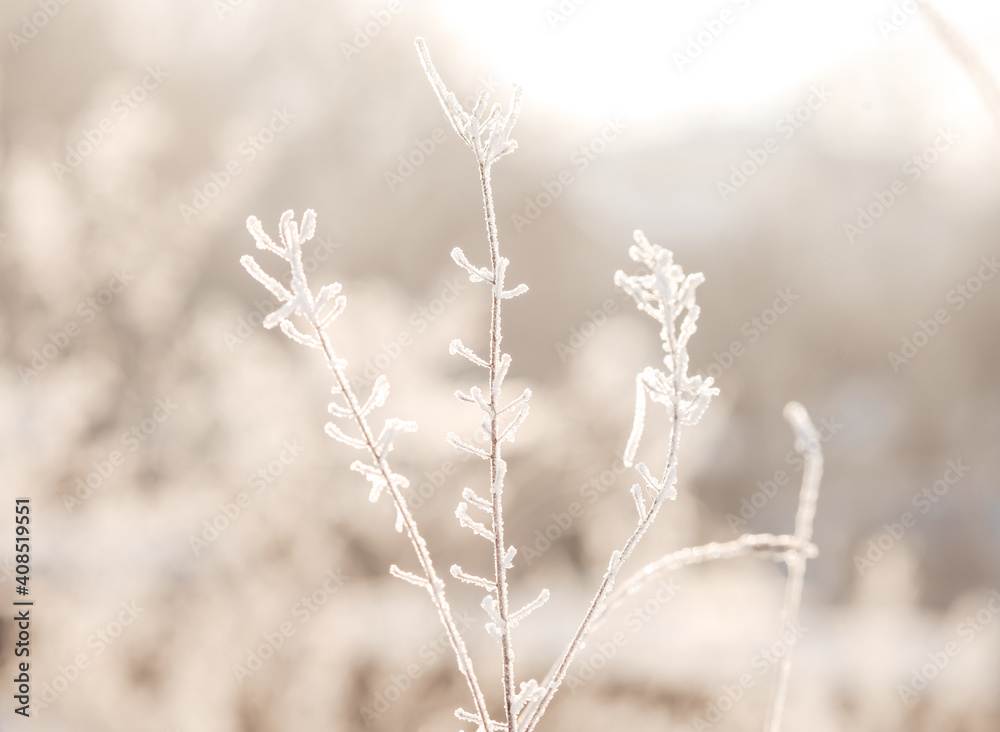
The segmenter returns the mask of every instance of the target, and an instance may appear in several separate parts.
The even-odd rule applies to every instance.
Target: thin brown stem
[[[490,257],[493,275],[490,340],[489,385],[490,429],[490,460],[495,572],[497,592],[497,611],[501,621],[499,629],[501,636],[505,719],[507,729],[511,730],[515,722],[513,711],[514,695],[514,655],[511,630],[508,589],[506,571],[501,478],[499,470],[502,460],[498,421],[500,388],[498,373],[501,357],[501,310],[503,281],[500,275],[500,262],[499,245],[492,194],[489,163],[480,162],[479,168],[490,249]]]

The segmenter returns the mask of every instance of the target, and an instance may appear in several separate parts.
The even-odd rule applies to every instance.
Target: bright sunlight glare
[[[632,118],[715,107],[737,110],[808,81],[849,56],[886,41],[887,31],[882,23],[903,20],[897,31],[903,32],[910,23],[924,23],[918,11],[894,13],[894,8],[911,3],[864,0],[846,0],[818,5],[797,0],[727,0],[711,3],[666,3],[661,0],[510,0],[500,3],[464,0],[437,0],[444,23],[454,26],[471,44],[489,56],[499,74],[522,85],[529,96],[586,117],[619,114]],[[957,0],[946,7],[950,17],[975,23],[976,16],[996,14],[995,4],[979,0]]]

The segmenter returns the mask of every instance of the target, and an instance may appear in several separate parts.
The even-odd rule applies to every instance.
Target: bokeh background
[[[704,271],[701,326],[691,345],[694,369],[715,375],[722,394],[683,440],[678,501],[667,505],[632,566],[687,545],[733,539],[743,531],[791,532],[800,472],[781,408],[799,399],[823,428],[826,465],[814,535],[821,555],[809,564],[785,730],[1000,730],[1000,277],[995,276],[1000,226],[999,5],[983,0],[939,2],[942,28],[910,2],[797,3],[791,0],[469,2],[8,0],[0,12],[0,302],[0,442],[3,506],[0,727],[41,732],[266,732],[272,730],[454,730],[467,693],[424,594],[388,576],[389,563],[413,564],[388,502],[371,505],[350,451],[323,435],[330,382],[320,357],[259,326],[271,298],[237,263],[253,246],[243,221],[255,213],[273,235],[284,209],[318,211],[313,283],[343,282],[349,306],[331,333],[359,384],[384,371],[393,385],[386,415],[419,420],[420,432],[399,441],[396,464],[415,484],[414,509],[439,565],[488,572],[490,548],[457,525],[453,511],[462,486],[483,487],[487,471],[446,445],[445,433],[472,434],[477,412],[451,397],[478,377],[447,351],[452,337],[480,346],[488,331],[488,296],[462,276],[447,254],[456,245],[481,262],[487,251],[474,160],[450,129],[420,69],[412,39],[425,36],[444,79],[463,100],[485,86],[505,104],[514,81],[525,88],[516,152],[493,169],[499,228],[512,282],[528,282],[531,293],[505,305],[504,342],[514,358],[508,391],[533,388],[532,413],[508,453],[507,535],[521,553],[512,576],[515,603],[549,587],[554,598],[516,631],[518,675],[540,677],[565,645],[635,515],[620,457],[631,423],[636,372],[661,358],[655,325],[627,304],[611,283],[637,227],[674,252],[687,271]],[[747,558],[682,571],[637,597],[604,624],[539,729],[748,730],[762,726],[773,669],[784,568]],[[13,497],[32,497],[32,719],[13,715]],[[498,705],[499,661],[475,593],[448,586],[492,705]],[[662,465],[665,424],[653,419],[640,455]],[[598,656],[616,634],[626,639],[609,660]]]

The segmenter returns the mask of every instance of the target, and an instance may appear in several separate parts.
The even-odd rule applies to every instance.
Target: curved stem
[[[721,543],[713,542],[696,547],[689,547],[667,554],[635,573],[610,596],[603,611],[595,617],[591,632],[595,630],[599,623],[630,596],[635,594],[648,582],[662,575],[685,567],[712,561],[737,558],[754,554],[765,555],[776,561],[786,561],[785,556],[792,552],[800,552],[808,556],[814,556],[817,549],[811,544],[802,545],[795,535],[745,534],[735,540]]]

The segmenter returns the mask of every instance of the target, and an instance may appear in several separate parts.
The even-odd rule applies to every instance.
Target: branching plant
[[[681,427],[696,425],[718,391],[712,379],[690,374],[687,344],[697,328],[696,288],[705,280],[702,274],[685,274],[670,251],[650,243],[639,231],[628,254],[647,271],[630,277],[619,271],[614,280],[660,327],[664,368],[646,367],[636,378],[635,418],[624,456],[626,465],[632,467],[643,432],[648,402],[664,406],[670,429],[663,468],[658,477],[643,461],[633,465],[639,480],[630,488],[638,518],[630,536],[610,556],[604,576],[573,637],[542,682],[516,678],[513,629],[550,598],[548,589],[541,589],[536,599],[516,611],[509,604],[509,577],[517,550],[505,542],[503,491],[507,468],[501,450],[529,414],[530,389],[506,402],[501,391],[512,360],[502,349],[502,302],[528,292],[524,283],[507,290],[505,278],[509,260],[501,256],[491,186],[491,166],[518,146],[511,136],[519,112],[520,90],[515,88],[506,113],[482,91],[472,111],[465,111],[437,73],[423,39],[416,40],[420,60],[433,89],[456,133],[475,153],[482,191],[490,265],[477,267],[458,246],[450,254],[472,281],[487,286],[491,303],[489,352],[480,356],[456,338],[448,349],[482,370],[485,382],[456,392],[456,398],[480,410],[483,447],[472,445],[452,433],[446,438],[453,446],[489,463],[488,493],[463,488],[455,513],[460,525],[492,544],[493,577],[474,576],[455,564],[449,571],[454,578],[482,589],[487,632],[501,645],[503,714],[494,720],[474,668],[474,664],[447,599],[446,586],[434,567],[430,551],[407,504],[408,479],[392,470],[389,459],[397,436],[416,430],[416,423],[388,417],[377,430],[372,414],[385,405],[390,390],[387,378],[380,375],[364,399],[355,392],[326,330],[347,306],[340,283],[322,286],[315,294],[307,283],[301,248],[315,235],[315,213],[307,209],[299,225],[289,210],[279,220],[280,243],[274,243],[254,216],[246,224],[258,247],[282,258],[291,271],[288,286],[268,274],[249,254],[240,259],[247,271],[282,302],[264,321],[265,328],[279,327],[290,339],[321,352],[334,379],[327,434],[364,455],[350,466],[371,484],[369,499],[374,503],[387,494],[396,508],[396,529],[409,537],[418,567],[412,572],[392,564],[389,573],[427,592],[440,618],[471,696],[471,709],[457,708],[455,715],[483,732],[531,732],[538,724],[586,640],[604,618],[652,577],[691,564],[752,554],[785,562],[789,575],[781,624],[796,624],[807,558],[817,555],[810,538],[822,467],[818,436],[801,404],[789,404],[785,413],[795,432],[797,447],[806,459],[794,535],[745,535],[735,541],[691,548],[663,556],[614,588],[624,566],[656,518],[665,500],[676,498],[677,466]],[[778,669],[766,731],[779,731],[790,666],[789,652]]]

